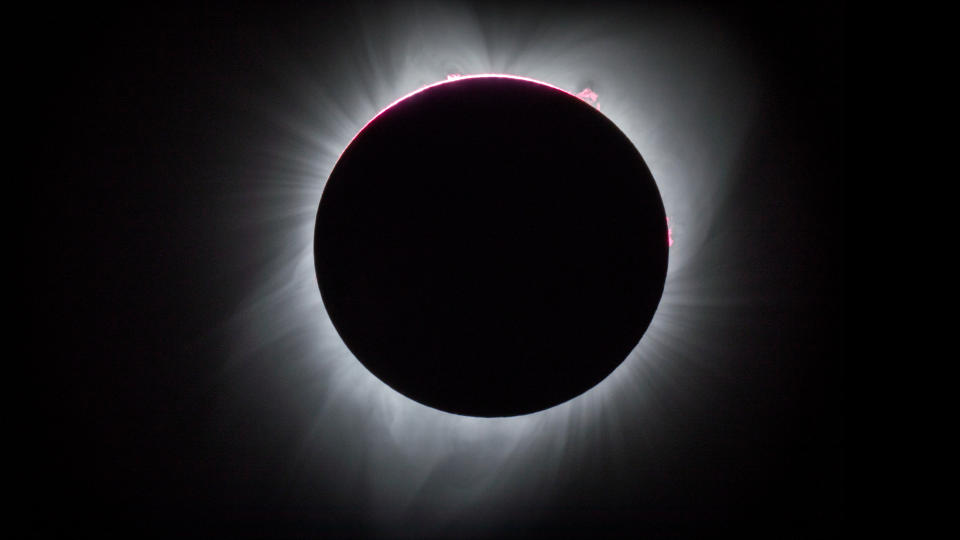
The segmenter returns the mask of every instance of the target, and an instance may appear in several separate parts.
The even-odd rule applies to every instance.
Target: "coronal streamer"
[[[291,381],[283,399],[292,403],[305,423],[299,453],[291,463],[291,480],[303,493],[337,493],[345,506],[357,505],[383,530],[429,513],[436,527],[492,516],[508,519],[513,502],[545,504],[564,467],[608,467],[628,458],[636,462],[657,429],[658,397],[714,346],[713,323],[740,300],[727,297],[729,277],[722,268],[744,248],[738,238],[716,232],[740,145],[752,117],[751,71],[717,25],[680,13],[657,13],[641,18],[597,10],[588,18],[563,12],[502,20],[482,16],[456,4],[442,2],[358,14],[340,42],[293,51],[281,47],[269,53],[277,66],[277,83],[289,89],[289,100],[249,101],[274,128],[248,172],[248,191],[235,201],[243,226],[257,231],[258,253],[237,255],[257,275],[247,299],[230,323],[232,360],[225,373],[273,373],[273,378]],[[315,212],[327,177],[353,136],[376,114],[404,96],[453,74],[503,73],[543,81],[596,104],[633,141],[656,179],[669,217],[670,264],[660,306],[640,344],[618,368],[592,390],[558,406],[533,414],[504,418],[477,418],[445,413],[410,400],[379,381],[347,350],[324,311],[314,270],[313,247]]]

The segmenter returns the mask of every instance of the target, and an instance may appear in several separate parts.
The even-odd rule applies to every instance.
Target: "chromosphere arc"
[[[317,276],[325,308],[347,347],[374,375],[399,392],[427,406],[457,414],[488,417],[527,414],[558,405],[585,392],[607,377],[632,351],[648,327],[662,295],[668,261],[667,228],[664,209],[655,181],[635,146],[608,118],[576,96],[537,81],[503,76],[462,77],[425,88],[392,105],[367,124],[344,151],[329,178],[320,201],[314,245]]]

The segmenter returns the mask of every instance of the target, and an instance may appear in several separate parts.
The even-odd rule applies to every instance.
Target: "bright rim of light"
[[[292,60],[277,72],[295,95],[287,104],[255,103],[283,137],[262,149],[262,166],[240,206],[246,205],[243,225],[267,235],[263,244],[270,256],[256,262],[259,276],[246,302],[228,325],[232,352],[225,374],[282,373],[290,381],[284,399],[312,416],[310,428],[304,427],[300,454],[291,462],[295,477],[319,479],[346,501],[365,500],[374,522],[390,527],[430,495],[437,523],[462,518],[466,510],[494,512],[518,500],[527,500],[559,479],[562,468],[597,451],[615,460],[617,443],[628,433],[655,424],[659,393],[682,376],[674,366],[688,365],[712,346],[707,321],[738,300],[718,297],[719,282],[730,278],[719,267],[704,268],[704,259],[723,261],[738,254],[736,239],[716,238],[714,217],[733,187],[727,180],[752,115],[749,76],[732,45],[721,41],[722,32],[708,22],[666,17],[645,25],[647,32],[626,31],[608,18],[604,27],[576,18],[540,21],[543,32],[534,40],[514,38],[491,46],[470,14],[460,8],[436,5],[429,16],[395,18],[389,37],[358,36],[368,49],[355,59],[366,68],[314,74],[309,63]],[[463,77],[506,77],[544,84],[574,95],[588,87],[598,94],[597,107],[629,137],[651,169],[671,220],[670,264],[661,303],[643,339],[627,359],[601,383],[578,397],[544,411],[508,418],[476,418],[441,412],[404,397],[371,374],[345,347],[323,308],[314,268],[313,239],[317,206],[327,177],[346,146],[367,123],[393,104],[434,85],[445,84],[450,73],[474,73]],[[358,455],[336,450],[340,445],[363,450]]]
[[[579,95],[542,81],[526,77],[515,75],[499,73],[483,73],[466,75],[458,74],[448,74],[446,79],[429,84],[415,90],[403,96],[378,112],[369,120],[364,125],[358,132],[357,135],[389,109],[401,102],[428,89],[444,85],[453,82],[468,79],[491,78],[509,79],[528,82],[537,84],[551,88],[577,98],[582,99]],[[357,137],[355,135],[350,142]]]

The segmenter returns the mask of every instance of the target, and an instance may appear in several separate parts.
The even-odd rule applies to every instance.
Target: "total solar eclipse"
[[[667,227],[662,199],[647,165],[629,139],[599,111],[573,95],[537,81],[501,76],[463,77],[430,86],[393,104],[370,121],[344,150],[326,183],[319,205],[314,242],[315,265],[323,302],[332,322],[349,350],[380,380],[418,403],[455,414],[489,417],[521,415],[552,407],[580,395],[607,377],[634,349],[652,320],[663,291],[668,262]]]

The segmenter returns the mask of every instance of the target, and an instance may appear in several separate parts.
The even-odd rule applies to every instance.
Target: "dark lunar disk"
[[[320,201],[315,236],[316,269],[323,301],[335,328],[354,355],[383,382],[418,402],[448,412],[474,416],[510,416],[540,411],[578,396],[608,376],[636,346],[651,321],[663,291],[668,255],[665,213],[655,181],[637,150],[623,133],[600,112],[574,96],[537,82],[498,77],[457,79],[425,89],[390,107],[363,129],[344,152],[330,176]]]

